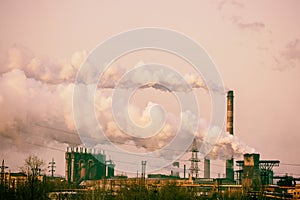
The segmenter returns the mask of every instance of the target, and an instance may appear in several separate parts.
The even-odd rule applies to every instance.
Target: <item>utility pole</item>
[[[5,173],[5,169],[9,167],[5,166],[4,162],[4,158],[2,161],[1,170],[1,174],[4,174]]]
[[[5,169],[9,168],[6,166],[5,167],[4,160],[5,159],[3,159],[1,167],[1,185],[4,185],[4,192],[6,192],[6,182],[5,173]]]
[[[3,182],[5,175],[5,169],[9,168],[6,166],[5,166],[4,162],[4,158],[2,161],[1,170],[1,184]]]
[[[55,168],[56,168],[54,159],[53,157],[51,162],[49,162],[49,164],[48,168],[51,168],[47,171],[50,172],[51,172],[51,177],[54,177]]]

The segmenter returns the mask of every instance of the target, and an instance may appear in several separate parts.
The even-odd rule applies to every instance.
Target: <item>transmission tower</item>
[[[192,154],[192,156],[189,160],[191,161],[191,165],[189,169],[191,174],[191,178],[192,177],[198,178],[199,173],[198,173],[199,171],[198,162],[200,162],[199,158],[198,160],[198,156],[197,154],[199,151],[197,145],[196,139],[194,139],[193,142],[191,150]]]
[[[1,184],[3,182],[5,175],[5,169],[9,168],[6,166],[5,167],[4,160],[5,159],[3,159],[1,167]]]
[[[52,157],[52,161],[50,162],[49,163],[48,169],[49,168],[51,168],[47,171],[51,172],[51,177],[54,177],[55,168],[56,168],[54,159]]]
[[[5,169],[9,168],[6,166],[5,166],[4,162],[4,158],[2,161],[1,170],[1,174],[4,174],[5,173]]]

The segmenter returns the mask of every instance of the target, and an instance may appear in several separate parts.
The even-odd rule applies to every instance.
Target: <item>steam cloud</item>
[[[52,141],[71,146],[75,146],[81,143],[79,138],[75,131],[72,112],[72,98],[75,76],[81,64],[87,56],[87,52],[83,51],[74,53],[70,60],[54,62],[36,57],[31,51],[21,46],[13,46],[8,52],[7,59],[1,67],[0,84],[0,150],[9,148],[11,144],[15,145],[17,149],[23,151],[29,148],[34,148],[33,143],[37,146],[46,146]],[[140,139],[133,141],[125,134],[121,132],[115,122],[111,113],[111,94],[109,91],[98,89],[95,95],[96,108],[99,120],[106,135],[114,142],[121,144],[131,144],[143,149],[151,151],[164,146],[173,138],[176,133],[176,129],[180,119],[172,114],[168,114],[166,123],[161,132],[154,137],[146,140]],[[223,133],[218,143],[210,154],[210,158],[221,158],[226,159],[232,156],[238,156],[242,154],[253,150],[239,142],[236,137]],[[99,87],[104,88],[113,88],[118,80],[124,73],[127,70],[118,66],[114,68],[110,68],[103,74]],[[150,122],[150,108],[155,104],[150,101],[144,111],[134,105],[130,106],[131,118],[138,124],[143,126]],[[164,87],[164,83],[149,83],[145,84],[140,88],[153,88],[165,92],[180,91],[180,85],[176,85],[171,76],[167,80],[173,83],[173,88],[168,88]],[[183,78],[194,88],[206,88],[201,78],[192,74],[186,74]],[[195,134],[201,144],[205,140],[205,133],[207,126],[205,120],[201,119],[198,132],[189,134]],[[135,84],[140,84],[147,80],[147,76],[153,76],[150,69],[143,74],[143,77],[139,74],[127,84],[129,87]],[[185,126],[185,130],[189,133],[189,128]],[[64,129],[67,131],[59,131],[56,129]],[[191,113],[182,113],[182,115],[188,115]],[[191,116],[196,119],[198,116]]]

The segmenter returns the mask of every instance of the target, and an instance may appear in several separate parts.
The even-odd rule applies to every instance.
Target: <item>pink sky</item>
[[[249,1],[225,0],[177,2],[173,1],[87,1],[27,1],[22,2],[13,0],[0,2],[0,71],[3,75],[17,66],[8,68],[6,64],[9,59],[7,55],[8,50],[15,45],[24,49],[47,63],[66,63],[70,61],[75,52],[89,52],[101,42],[118,33],[138,27],[149,27],[153,26],[176,30],[192,38],[204,47],[219,69],[226,87],[235,90],[235,134],[246,144],[256,149],[263,159],[277,159],[286,164],[300,164],[300,150],[299,146],[300,138],[300,78],[300,28],[299,24],[300,14],[300,1],[296,0],[264,1]],[[20,160],[24,159],[15,147],[3,145],[0,152],[0,159],[4,158],[14,171],[17,165],[6,153],[12,150],[17,152],[12,155],[20,156]],[[300,176],[300,167],[284,165],[275,170],[279,173],[292,173]],[[9,108],[1,106],[5,100],[0,99],[0,111],[9,112]],[[17,86],[22,85],[19,78],[11,82]],[[10,95],[1,90],[0,95],[4,98]],[[0,137],[6,138],[5,130],[1,130]],[[64,166],[58,166],[59,173],[63,174]],[[51,156],[57,152],[46,152],[44,155]],[[13,144],[23,142],[15,140],[8,140]],[[63,155],[56,159],[63,162]],[[16,65],[25,61],[18,61]]]

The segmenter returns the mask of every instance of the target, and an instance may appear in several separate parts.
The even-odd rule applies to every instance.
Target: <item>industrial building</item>
[[[280,162],[279,160],[260,160],[260,155],[258,154],[245,154],[244,156],[244,160],[240,160],[236,162],[236,164],[240,169],[236,171],[237,182],[238,184],[242,184],[248,187],[252,185],[252,187],[255,185],[272,185],[273,183],[273,167],[278,167]],[[248,181],[253,180],[254,180],[254,183]],[[246,182],[244,181],[247,180]]]
[[[69,183],[78,183],[78,184],[84,180],[96,180],[101,179],[106,177],[110,178],[114,176],[114,169],[115,165],[112,160],[106,160],[106,156],[104,151],[89,150],[89,152],[87,148],[79,147],[74,148],[68,148],[65,154],[66,166],[65,164],[66,169],[65,174],[66,181]]]

